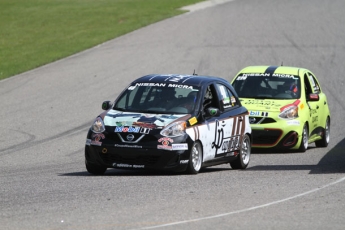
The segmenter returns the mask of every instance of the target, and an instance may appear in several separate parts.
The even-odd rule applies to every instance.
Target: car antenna
[[[197,76],[198,74],[195,73],[195,69],[194,68],[193,75]]]
[[[283,60],[281,63],[281,66],[283,66]]]

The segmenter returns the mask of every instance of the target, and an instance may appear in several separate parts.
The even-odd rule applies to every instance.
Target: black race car
[[[97,117],[88,132],[85,147],[85,159],[87,171],[92,174],[104,174],[107,168],[136,169],[145,169],[166,170],[196,174],[204,167],[225,163],[229,163],[233,169],[245,169],[249,164],[251,149],[251,129],[247,109],[243,107],[231,84],[222,78],[206,76],[186,75],[158,75],[154,74],[142,77],[132,82],[119,96],[114,103],[106,101],[101,104],[104,112]]]

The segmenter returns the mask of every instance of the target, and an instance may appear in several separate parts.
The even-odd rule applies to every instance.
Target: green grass
[[[73,54],[155,22],[183,13],[179,8],[191,4],[203,1],[201,0],[0,0],[0,80],[29,70]]]

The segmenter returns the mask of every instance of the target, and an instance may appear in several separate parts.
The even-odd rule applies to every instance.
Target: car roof
[[[230,85],[230,83],[226,80],[222,78],[213,76],[205,76],[193,75],[173,74],[151,74],[139,78],[132,82],[133,83],[160,83],[179,84],[196,86],[200,86],[211,82],[218,81],[225,83]]]
[[[243,68],[237,75],[245,73],[257,73],[282,74],[296,75],[298,76],[302,73],[306,72],[307,71],[311,72],[310,71],[304,68],[287,66],[250,66]]]

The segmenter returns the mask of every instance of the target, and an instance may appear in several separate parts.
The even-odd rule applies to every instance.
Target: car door
[[[240,108],[242,108],[238,99],[234,95],[229,88],[227,88],[224,84],[218,83],[213,83],[208,86],[204,95],[203,110],[204,108],[204,119],[203,125],[199,126],[200,139],[203,143],[203,154],[204,152],[203,160],[204,162],[210,160],[221,157],[233,155],[235,150],[239,150],[242,135],[245,131],[245,126],[249,127],[249,121],[246,125],[244,114],[240,114]],[[208,109],[216,109],[218,113],[212,116],[205,112]]]
[[[324,101],[325,103],[325,98],[322,96],[320,87],[315,77],[312,73],[308,72],[307,71],[304,78],[306,86],[306,93],[307,101],[309,108],[309,139],[313,139],[316,134],[316,130],[325,120],[325,118],[319,116],[322,116],[323,112],[322,112],[325,106]],[[317,100],[313,100],[307,98],[313,97],[313,94],[316,94],[319,99]]]
[[[247,110],[241,106],[240,100],[235,96],[234,90],[226,85],[221,83],[216,83],[221,113],[220,117],[222,121],[226,121],[228,124],[227,128],[223,130],[224,134],[222,147],[220,152],[226,153],[228,155],[240,149],[240,144],[242,141],[243,134],[250,131],[250,127]]]

